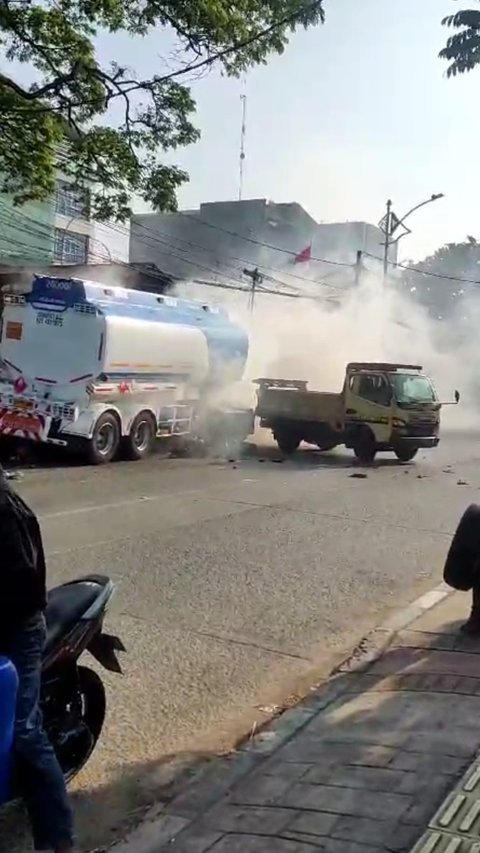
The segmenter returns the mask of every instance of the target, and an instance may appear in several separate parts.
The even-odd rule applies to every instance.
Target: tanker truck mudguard
[[[83,450],[93,464],[109,462],[121,452],[125,457],[138,460],[149,453],[156,437],[202,438],[198,430],[212,430],[218,417],[225,435],[231,430],[241,441],[253,431],[253,411],[231,407],[222,411],[208,408],[209,396],[241,380],[248,353],[248,336],[220,307],[76,279],[34,276],[31,290],[23,295],[5,293],[0,344],[2,375],[0,382],[0,437],[46,443]]]
[[[282,451],[289,454],[297,449],[302,441],[312,444],[325,451],[342,444],[353,450],[357,458],[363,462],[371,462],[378,451],[393,451],[399,460],[405,462],[412,460],[420,448],[434,448],[439,442],[440,413],[441,405],[432,382],[418,365],[353,362],[347,365],[343,388],[340,393],[326,393],[309,390],[307,382],[299,380],[258,379],[258,403],[256,412],[262,426],[269,428]],[[456,403],[460,397],[456,391]]]

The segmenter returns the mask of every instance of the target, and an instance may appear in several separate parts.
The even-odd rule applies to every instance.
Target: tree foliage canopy
[[[463,298],[479,290],[476,282],[480,282],[480,243],[472,236],[468,236],[463,243],[449,243],[441,247],[418,264],[408,264],[402,275],[402,291],[409,293],[413,299],[426,306],[435,317],[441,316],[446,317],[456,311]]]
[[[480,62],[480,9],[470,9],[457,12],[444,18],[442,23],[446,26],[455,30],[454,34],[449,37],[446,45],[440,53],[441,57],[449,62],[447,74],[450,77],[470,71]]]
[[[176,190],[189,177],[180,169],[162,162],[163,153],[196,141],[200,135],[192,120],[196,107],[187,84],[190,76],[217,63],[227,75],[237,75],[258,63],[264,63],[271,53],[281,53],[295,29],[323,22],[323,0],[0,0],[0,45],[7,62],[0,67],[0,192],[12,193],[18,204],[30,199],[44,199],[53,192],[58,165],[79,186],[87,178],[97,189],[92,192],[92,214],[101,219],[128,217],[131,193],[136,193],[158,210],[176,209]],[[97,37],[103,33],[125,33],[132,37],[132,54],[142,49],[142,38],[154,31],[160,42],[173,37],[177,46],[171,70],[172,55],[163,58],[166,72],[141,80],[124,60],[102,65],[96,51]]]

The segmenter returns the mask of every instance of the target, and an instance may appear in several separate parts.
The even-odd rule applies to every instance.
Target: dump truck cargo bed
[[[275,387],[276,388],[264,388],[259,396],[257,414],[262,419],[290,418],[301,421],[324,422],[330,423],[343,421],[343,395],[339,393],[318,392]]]

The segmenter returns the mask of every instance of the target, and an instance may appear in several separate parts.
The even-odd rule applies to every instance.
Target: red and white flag
[[[307,245],[302,251],[295,256],[294,260],[294,264],[303,263],[307,263],[311,260],[312,250],[312,244]]]

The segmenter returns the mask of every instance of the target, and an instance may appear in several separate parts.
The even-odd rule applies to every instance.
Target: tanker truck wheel
[[[87,455],[88,461],[93,465],[105,464],[111,461],[116,455],[118,451],[121,437],[120,425],[117,416],[112,412],[106,412],[100,416],[95,425],[92,437],[88,444]]]
[[[149,455],[153,448],[156,433],[155,422],[151,412],[145,411],[138,414],[132,424],[129,435],[125,438],[124,447],[126,458],[132,460],[139,460]]]

